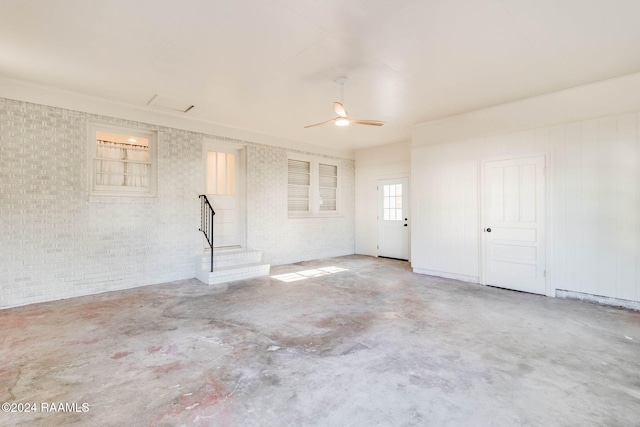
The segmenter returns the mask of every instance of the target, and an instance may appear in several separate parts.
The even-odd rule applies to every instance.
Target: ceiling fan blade
[[[350,123],[366,125],[375,126],[382,126],[386,123],[385,122],[373,120],[358,120],[352,119],[351,118]]]
[[[322,125],[325,124],[335,121],[338,117],[322,122],[305,126],[303,127],[305,128],[309,128]]]
[[[333,104],[334,110],[338,116],[347,118],[347,113],[342,103],[338,102],[334,102]]]

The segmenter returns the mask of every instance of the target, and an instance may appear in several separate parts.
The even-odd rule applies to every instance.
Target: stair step
[[[270,270],[270,264],[262,264],[262,252],[260,251],[243,248],[218,248],[213,250],[213,271],[211,271],[211,254],[210,250],[205,250],[203,255],[198,257],[196,264],[197,266],[196,277],[201,281],[210,285],[218,285],[230,282],[268,275]]]
[[[232,248],[230,249],[214,249],[213,258],[213,264],[214,268],[252,263],[259,263],[262,259],[262,253],[259,251],[242,248]],[[202,269],[210,269],[211,258],[210,257],[211,251],[206,249],[201,258]]]
[[[270,270],[270,264],[254,263],[245,264],[221,267],[214,267],[214,271],[212,272],[207,269],[200,270],[197,275],[197,278],[206,284],[213,285],[263,276],[268,275]]]

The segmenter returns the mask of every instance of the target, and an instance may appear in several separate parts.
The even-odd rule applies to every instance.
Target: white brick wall
[[[287,150],[263,145],[252,145],[247,149],[247,168],[250,172],[248,176],[248,222],[247,226],[248,244],[249,248],[262,250],[265,255],[265,261],[276,265],[326,257],[353,254],[355,250],[355,227],[354,216],[355,196],[354,192],[355,166],[353,160],[341,159],[342,209],[340,218],[303,218],[289,219],[287,209]]]
[[[0,308],[195,277],[193,258],[201,251],[198,191],[203,181],[202,142],[207,135],[0,98]],[[265,252],[265,261],[275,264],[354,253],[354,165],[352,160],[342,160],[344,218],[288,220],[286,209],[286,150],[248,142],[234,141],[247,145],[248,180],[248,246]],[[86,160],[87,124],[92,121],[158,131],[158,198],[89,197]]]

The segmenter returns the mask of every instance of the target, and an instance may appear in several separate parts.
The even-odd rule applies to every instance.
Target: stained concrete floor
[[[284,275],[285,282],[272,277],[239,282],[222,291],[188,280],[0,311],[0,402],[36,404],[36,413],[0,413],[0,426],[84,425],[89,426],[194,426],[537,426],[640,425],[640,313],[576,301],[548,298],[415,274],[405,262],[358,256],[348,256],[271,268],[273,277]],[[59,409],[59,402],[78,405],[64,408],[78,412],[42,412]]]

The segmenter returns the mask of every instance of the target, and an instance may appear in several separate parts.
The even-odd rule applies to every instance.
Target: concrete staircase
[[[196,277],[197,279],[209,285],[221,285],[230,282],[268,275],[270,270],[270,264],[262,264],[262,252],[243,248],[215,248],[213,254],[213,272],[210,271],[210,250],[206,249],[201,257],[197,258]]]

